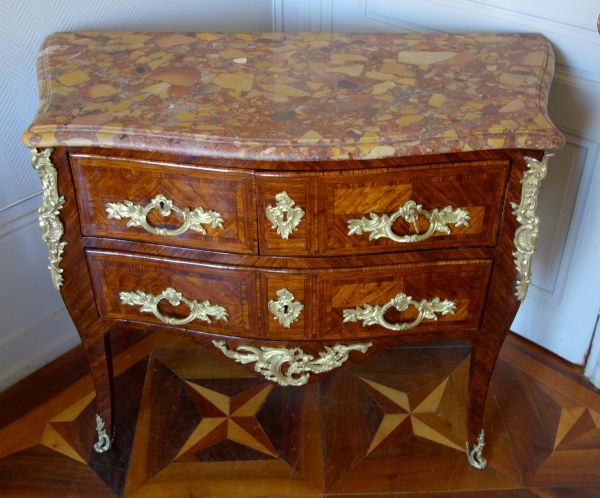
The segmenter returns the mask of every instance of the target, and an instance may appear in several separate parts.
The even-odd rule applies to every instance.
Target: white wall
[[[24,1],[4,0],[0,23],[0,94],[2,98],[0,115],[0,391],[11,385],[80,342],[58,292],[52,287],[47,260],[47,249],[40,237],[36,210],[40,203],[40,182],[31,166],[29,151],[21,144],[20,136],[33,119],[38,104],[35,68],[36,54],[44,38],[55,31],[94,30],[202,31],[272,31],[272,0],[96,0],[92,2],[77,0],[28,0]]]

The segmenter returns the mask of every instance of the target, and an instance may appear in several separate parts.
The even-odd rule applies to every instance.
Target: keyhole
[[[288,312],[288,306],[286,303],[284,306],[284,313],[287,314]]]
[[[159,203],[160,208],[163,209],[164,209],[164,203],[165,202],[161,201]]]

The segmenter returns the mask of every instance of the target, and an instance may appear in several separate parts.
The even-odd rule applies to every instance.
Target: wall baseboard
[[[75,347],[81,342],[67,311],[63,308],[52,315],[44,318],[32,327],[18,332],[0,346],[0,393],[48,363]],[[52,340],[40,340],[40,337],[52,336]]]
[[[592,342],[586,365],[583,373],[596,387],[600,389],[600,316],[599,316],[596,323],[595,332]]]

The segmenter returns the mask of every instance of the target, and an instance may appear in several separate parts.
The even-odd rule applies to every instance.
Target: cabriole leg
[[[498,354],[502,343],[498,341],[494,342],[490,341],[485,344],[479,344],[483,336],[482,331],[471,340],[473,346],[469,392],[468,429],[468,441],[466,442],[467,456],[470,465],[479,470],[484,469],[487,465],[487,461],[482,455],[484,444],[483,417],[489,384]]]
[[[91,371],[96,393],[96,398],[99,412],[96,416],[96,429],[98,440],[94,446],[94,450],[99,453],[103,453],[109,450],[112,445],[113,424],[112,401],[112,374],[110,366],[110,352],[108,338],[108,334],[102,333],[97,333],[89,339],[83,339],[83,344]]]

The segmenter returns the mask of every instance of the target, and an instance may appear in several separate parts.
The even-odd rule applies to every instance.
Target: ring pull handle
[[[469,227],[470,215],[469,211],[449,206],[441,209],[435,208],[430,211],[424,209],[413,200],[409,200],[392,215],[384,214],[380,216],[373,212],[369,215],[371,219],[365,218],[348,220],[348,235],[360,235],[364,233],[370,233],[369,240],[385,238],[401,243],[412,243],[421,241],[431,237],[434,233],[439,232],[450,235],[451,229],[447,226],[452,223],[455,227],[464,226]],[[392,230],[393,223],[400,217],[404,218],[406,222],[414,224],[416,233],[405,235],[397,235]],[[416,220],[422,214],[429,222],[429,228],[424,233],[419,233]]]
[[[417,326],[425,319],[438,320],[437,313],[443,315],[450,314],[454,315],[456,310],[456,303],[452,301],[448,300],[441,301],[440,297],[435,297],[430,301],[424,299],[420,302],[413,300],[412,297],[403,293],[399,293],[387,303],[382,306],[365,303],[363,308],[347,309],[343,310],[343,323],[363,321],[363,327],[376,324],[393,331],[407,330]],[[406,310],[411,304],[420,312],[414,321],[394,324],[387,322],[384,317],[385,313],[392,307],[401,312]]]
[[[294,207],[295,201],[290,198],[286,191],[282,191],[274,197],[277,202],[275,206],[268,205],[265,212],[267,218],[272,224],[272,228],[276,228],[278,233],[283,239],[287,239],[292,232],[297,230],[298,226],[306,212],[299,206]]]
[[[203,225],[210,225],[211,228],[219,228],[224,229],[223,224],[225,221],[220,214],[210,210],[205,212],[203,207],[199,206],[192,210],[188,208],[183,209],[174,205],[172,200],[170,200],[162,194],[159,194],[145,206],[138,204],[134,204],[131,200],[126,200],[122,203],[106,203],[106,210],[108,214],[108,219],[116,218],[114,219],[130,218],[127,224],[128,227],[137,226],[141,226],[150,233],[163,236],[177,236],[189,230],[193,230],[202,234],[206,234],[206,230]],[[151,226],[147,220],[147,215],[153,209],[157,209],[162,216],[169,216],[173,210],[183,218],[183,223],[179,228],[172,230],[164,228],[159,228]]]
[[[156,318],[169,325],[184,325],[189,323],[196,319],[211,323],[209,316],[213,316],[215,319],[227,321],[228,313],[225,307],[217,305],[211,305],[210,301],[206,300],[201,303],[195,300],[190,300],[170,286],[157,296],[151,293],[146,293],[140,290],[133,292],[121,292],[120,297],[123,304],[135,306],[137,305],[141,306],[140,311],[153,313]],[[191,312],[186,318],[180,319],[169,317],[162,315],[158,309],[158,303],[163,299],[167,300],[171,305],[176,306],[183,302],[190,308]]]

